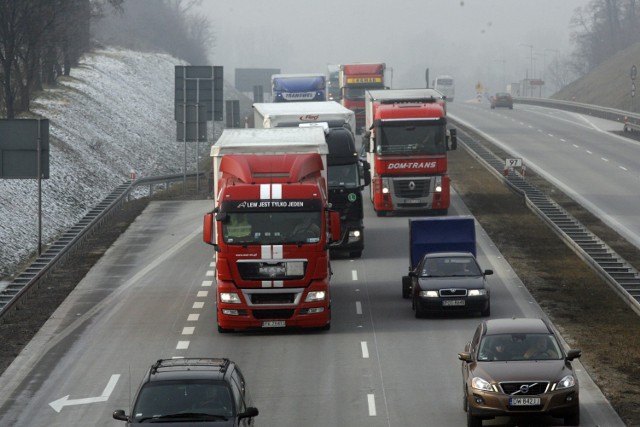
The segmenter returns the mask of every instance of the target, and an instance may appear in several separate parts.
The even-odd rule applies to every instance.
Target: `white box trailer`
[[[220,163],[224,155],[232,154],[273,155],[319,153],[323,163],[322,175],[327,183],[327,160],[328,148],[323,129],[319,127],[290,127],[288,128],[254,129],[225,129],[216,143],[212,145],[210,154],[213,160],[214,194],[217,200],[219,172]]]
[[[355,113],[351,110],[334,101],[325,101],[323,102],[270,103],[254,103],[254,124],[255,128],[273,128],[285,126],[299,125],[304,123],[331,122],[338,121],[348,124],[353,132],[355,132]]]

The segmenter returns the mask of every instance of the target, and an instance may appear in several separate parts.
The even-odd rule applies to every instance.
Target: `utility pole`
[[[530,48],[530,69],[532,74],[530,78],[528,76],[527,80],[534,78],[533,73],[533,45],[527,44],[522,44],[520,45],[526,47]],[[531,92],[530,96],[534,96],[533,95]],[[531,89],[531,85],[529,83],[529,85]],[[532,88],[531,91],[532,92]]]

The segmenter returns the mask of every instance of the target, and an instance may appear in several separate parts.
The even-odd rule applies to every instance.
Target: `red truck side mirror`
[[[330,211],[330,221],[331,237],[331,241],[340,241],[341,235],[340,216],[340,212],[336,211]]]
[[[214,236],[213,234],[215,225],[214,218],[214,212],[209,212],[204,215],[203,230],[203,241],[208,244],[215,245]]]
[[[457,131],[455,128],[451,128],[453,129],[450,129],[450,145],[449,150],[456,150],[457,148]]]

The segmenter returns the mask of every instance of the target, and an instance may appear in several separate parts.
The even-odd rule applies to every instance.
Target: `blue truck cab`
[[[324,74],[275,74],[271,76],[273,102],[288,102],[311,101],[326,101],[326,90],[327,92],[326,77]]]
[[[424,317],[430,313],[478,312],[483,316],[490,316],[490,293],[486,281],[486,276],[493,274],[492,270],[482,270],[476,259],[475,219],[471,216],[452,216],[444,217],[409,219],[410,273],[402,278],[402,298],[411,298],[416,318]]]

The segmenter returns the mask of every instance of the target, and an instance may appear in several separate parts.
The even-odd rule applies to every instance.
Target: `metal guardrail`
[[[500,158],[483,145],[477,141],[485,139],[473,130],[450,118],[449,122],[455,125],[458,130],[458,141],[491,172],[504,181],[514,190],[525,197],[526,205],[552,229],[571,249],[605,280],[636,313],[640,316],[640,273],[630,264],[553,200],[532,184],[526,181],[525,177],[513,170],[508,169],[505,177],[505,159]],[[466,134],[466,138],[460,138],[461,134]]]
[[[65,232],[32,262],[30,266],[16,276],[0,293],[0,320],[17,308],[22,300],[31,292],[38,288],[40,282],[63,265],[65,261],[84,245],[89,237],[101,226],[113,216],[118,208],[130,201],[133,192],[142,186],[148,186],[148,197],[152,196],[157,186],[163,186],[164,190],[168,189],[171,183],[182,181],[186,178],[195,178],[197,174],[193,173],[185,175],[181,174],[142,178],[134,181],[126,180],[96,206],[87,212],[83,218]]]
[[[557,100],[545,98],[514,97],[514,102],[516,103],[540,106],[570,111],[619,122],[622,126],[621,130],[627,132],[636,131],[640,131],[640,114],[634,113],[628,111],[571,101]]]

